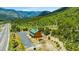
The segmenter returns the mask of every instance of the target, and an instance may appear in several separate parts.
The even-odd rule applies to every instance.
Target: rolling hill
[[[48,27],[49,29],[49,26],[51,30],[52,32],[52,34],[51,35],[55,37],[59,38],[59,40],[63,42],[66,49],[72,51],[79,51],[79,8],[77,7],[72,7],[66,8],[67,7],[63,8],[62,8],[53,12],[49,14],[44,16],[40,16],[31,18],[28,18],[31,20],[19,20],[21,19],[13,21],[12,24],[13,25],[12,28],[13,30],[14,27],[13,26],[16,26],[16,28],[24,29],[25,28],[29,28],[27,29],[35,27],[41,28],[45,29],[44,28]],[[52,28],[54,28],[55,27],[58,29],[51,29]]]
[[[51,12],[48,11],[18,11],[11,9],[0,8],[0,20],[13,20],[17,18],[21,18],[22,20],[22,18],[26,18],[38,16],[45,15],[49,13]],[[45,12],[45,14],[43,13]]]

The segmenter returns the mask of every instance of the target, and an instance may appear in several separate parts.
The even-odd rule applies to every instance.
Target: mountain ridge
[[[17,26],[17,28],[21,29],[21,30],[25,28],[29,29],[32,28],[38,28],[36,27],[43,29],[44,32],[44,29],[48,28],[51,30],[48,30],[52,32],[51,33],[52,36],[57,38],[61,41],[62,41],[65,47],[68,51],[79,51],[79,43],[78,45],[79,41],[79,7],[68,7],[68,8],[64,10],[59,10],[61,11],[57,10],[60,12],[51,12],[50,14],[43,16],[39,17],[31,18],[31,20],[18,20],[13,22],[12,20],[12,22],[14,26]],[[57,29],[52,29],[55,27]]]
[[[43,11],[17,11],[13,9],[10,9],[0,8],[0,20],[4,20],[8,19],[6,20],[10,19],[23,18],[27,18],[32,17],[41,16],[39,15],[43,13],[41,12],[45,12]],[[50,13],[50,11],[46,11],[46,12],[48,12],[43,15]]]

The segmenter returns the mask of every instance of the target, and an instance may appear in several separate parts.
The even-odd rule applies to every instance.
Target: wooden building
[[[31,29],[30,31],[30,35],[35,38],[39,38],[42,37],[41,31],[40,31],[37,29]]]

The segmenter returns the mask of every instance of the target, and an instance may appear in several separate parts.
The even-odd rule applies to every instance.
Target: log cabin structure
[[[30,31],[30,35],[35,38],[39,38],[43,36],[42,35],[41,31],[40,31],[37,29],[31,29]]]

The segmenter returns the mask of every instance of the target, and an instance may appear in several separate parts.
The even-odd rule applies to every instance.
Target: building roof
[[[34,34],[34,33],[38,32],[38,29],[31,29],[30,32]]]
[[[30,35],[33,36],[34,36],[37,31],[38,33],[38,29],[31,29],[30,31]]]

